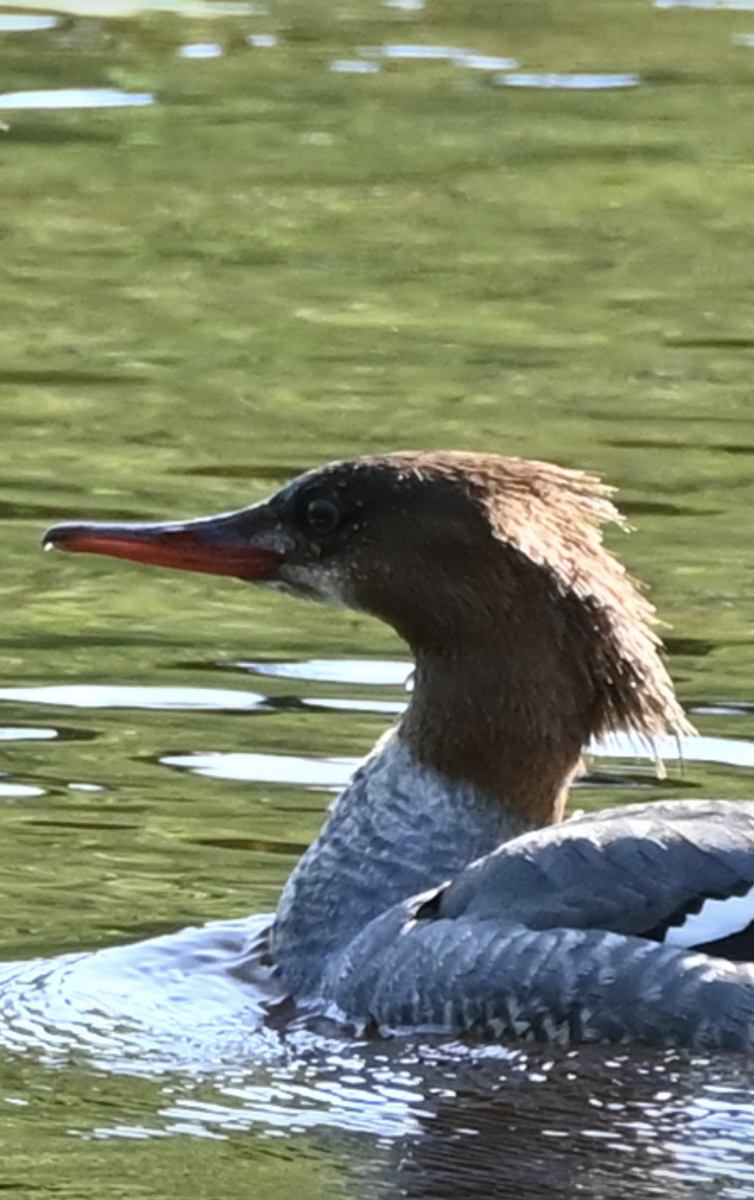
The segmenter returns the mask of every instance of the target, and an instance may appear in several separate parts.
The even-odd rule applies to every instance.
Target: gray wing
[[[408,904],[394,908],[370,924],[331,967],[323,999],[344,1018],[378,1030],[466,1034],[504,1040],[521,1039],[560,1043],[639,1041],[647,1045],[734,1050],[754,1050],[754,966],[736,964],[651,941],[594,930],[555,929],[532,930],[508,921],[477,920],[473,918],[412,920]]]
[[[578,818],[517,838],[469,866],[428,902],[438,917],[508,918],[535,930],[555,927],[597,929],[661,940],[669,926],[681,924],[687,915],[698,910],[707,898],[724,899],[745,894],[754,886],[754,803],[719,801],[677,801],[624,807]]]
[[[662,943],[663,930],[712,896],[720,899],[746,893],[754,884],[754,805],[719,802],[676,802],[630,807],[577,819],[518,838],[464,870],[454,882],[395,906],[370,923],[328,967],[323,996],[349,1018],[384,1028],[422,1029],[563,1042],[638,1040],[652,1045],[739,1049],[754,1049],[754,966]]]

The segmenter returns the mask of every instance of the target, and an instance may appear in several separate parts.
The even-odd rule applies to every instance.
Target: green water
[[[274,1],[267,9],[205,19],[161,11],[100,20],[94,10],[27,33],[0,31],[0,443],[2,744],[0,818],[1,959],[110,945],[208,919],[270,910],[290,865],[316,831],[331,793],[309,788],[305,762],[283,783],[202,776],[159,760],[199,752],[331,757],[363,754],[387,721],[355,702],[400,701],[400,687],[250,676],[237,661],[393,659],[403,652],[390,633],[365,618],[302,606],[227,582],[37,552],[44,526],[68,517],[179,517],[241,506],[302,469],[338,456],[412,446],[490,449],[597,469],[617,486],[637,533],[612,540],[669,621],[673,674],[702,734],[720,741],[716,760],[671,766],[666,795],[751,795],[753,717],[752,365],[754,361],[754,49],[734,40],[754,31],[754,12],[653,8],[642,0],[431,0],[426,7]],[[567,1149],[541,1133],[547,1123],[520,1087],[510,1110],[495,1108],[498,1086],[476,1093],[458,1067],[429,1082],[416,1063],[384,1066],[335,1050],[326,1070],[304,1059],[242,1071],[237,1080],[108,1072],[77,1056],[54,1070],[30,1052],[0,1060],[0,1186],[11,1196],[181,1196],[618,1195],[684,1186],[683,1195],[754,1195],[750,1080],[740,1068],[634,1063],[626,1085],[593,1063],[575,1100],[561,1079],[536,1093],[552,1127],[568,1129]],[[518,59],[521,72],[635,74],[638,86],[590,89],[505,86],[502,70],[375,51],[420,43]],[[154,97],[153,104],[112,108],[13,107],[3,94],[62,88],[105,88]],[[152,698],[107,708],[12,696],[7,689],[59,686],[149,687]],[[274,699],[249,710],[150,707],[171,687],[249,690]],[[660,794],[646,768],[603,762],[607,784],[577,793],[580,806]],[[477,1129],[511,1152],[503,1164],[465,1144],[463,1130]],[[627,1119],[602,1128],[593,1104],[615,1087]],[[532,1172],[527,1193],[511,1164],[523,1128]],[[216,57],[181,57],[181,46],[216,44]],[[444,1157],[441,1128],[457,1138],[458,1158]],[[300,700],[353,700],[339,713]]]

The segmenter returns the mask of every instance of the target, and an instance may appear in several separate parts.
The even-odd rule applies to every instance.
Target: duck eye
[[[313,532],[320,535],[329,534],[336,529],[340,521],[340,513],[336,505],[330,500],[321,498],[312,500],[306,507],[305,514],[307,523]]]

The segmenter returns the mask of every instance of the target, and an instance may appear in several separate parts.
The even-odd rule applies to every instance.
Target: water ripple
[[[343,758],[322,759],[299,756],[236,752],[232,753],[208,752],[195,752],[190,754],[164,756],[159,761],[165,765],[182,768],[206,777],[255,782],[289,784],[309,788],[339,789],[347,783],[359,763],[359,759]]]
[[[15,32],[28,32],[52,28],[59,24],[58,17],[31,13],[0,13],[0,33]]]
[[[504,86],[527,88],[586,90],[619,89],[639,86],[642,82],[641,77],[635,74],[561,73],[529,73],[513,72],[496,77],[495,82]]]
[[[288,662],[235,661],[225,665],[243,669],[256,674],[295,679],[354,684],[396,686],[403,686],[413,671],[412,663],[395,660],[331,659],[308,659]]]
[[[0,700],[91,709],[102,708],[257,710],[266,708],[266,697],[250,692],[205,688],[76,684],[44,687],[21,687],[0,689]]]
[[[150,105],[155,103],[154,95],[144,93],[128,93],[117,89],[99,88],[64,88],[32,91],[23,91],[0,94],[0,109],[60,109],[117,107]]]

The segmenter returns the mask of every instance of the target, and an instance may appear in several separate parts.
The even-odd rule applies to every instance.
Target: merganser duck
[[[516,458],[461,452],[401,452],[337,462],[298,477],[267,501],[215,517],[169,524],[63,524],[47,532],[45,546],[236,577],[298,596],[349,607],[382,618],[407,642],[415,658],[414,686],[406,711],[354,775],[284,888],[270,936],[269,956],[279,983],[300,1011],[327,1013],[374,1030],[423,1030],[561,1042],[636,1041],[665,1046],[740,1049],[754,1048],[754,803],[707,801],[655,802],[562,820],[570,784],[589,740],[621,728],[644,740],[690,733],[652,631],[653,608],[602,542],[601,525],[622,520],[596,475]]]

